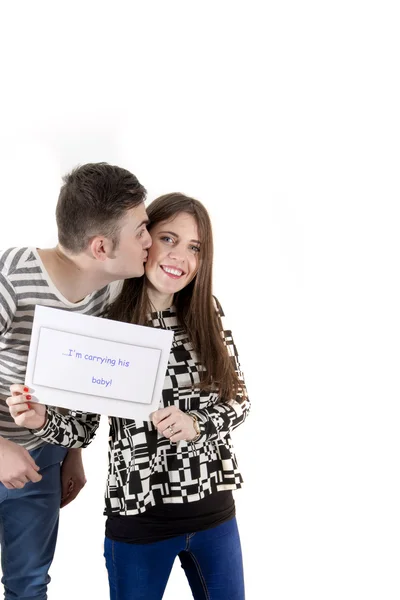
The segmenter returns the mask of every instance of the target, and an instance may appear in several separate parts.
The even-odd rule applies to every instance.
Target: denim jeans
[[[60,464],[68,451],[64,448],[48,444],[30,453],[41,470],[42,480],[36,483],[29,482],[21,489],[8,489],[0,482],[0,532],[2,579],[5,591],[5,600],[47,600],[47,585],[50,580],[48,573],[53,558],[57,535],[61,495],[60,472]]]
[[[131,544],[105,539],[105,555],[110,587],[110,600],[161,600],[175,559],[178,555],[195,600],[245,600],[241,546],[235,517],[220,525],[204,531],[182,535],[166,540],[149,544]]]

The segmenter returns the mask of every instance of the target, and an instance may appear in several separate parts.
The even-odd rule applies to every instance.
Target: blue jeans
[[[48,444],[30,452],[39,468],[43,479],[37,483],[28,483],[21,489],[9,490],[0,482],[0,532],[2,579],[5,591],[5,600],[47,600],[47,585],[50,580],[48,573],[53,558],[57,536],[59,512],[61,495],[60,464],[66,455],[67,449]]]
[[[105,555],[110,587],[110,600],[161,600],[175,559],[178,555],[195,600],[245,600],[241,546],[235,517],[216,527],[204,531],[182,535],[166,540],[149,544],[131,544],[105,539]]]

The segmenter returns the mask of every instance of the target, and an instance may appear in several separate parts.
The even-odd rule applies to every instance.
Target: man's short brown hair
[[[95,235],[103,235],[112,239],[115,247],[118,243],[120,226],[120,222],[126,211],[141,204],[146,199],[146,190],[132,173],[125,169],[105,163],[89,163],[76,168],[63,178],[64,184],[61,188],[56,210],[59,242],[67,250],[75,254],[84,250]]]

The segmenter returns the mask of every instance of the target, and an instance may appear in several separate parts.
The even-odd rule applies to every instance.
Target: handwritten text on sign
[[[41,326],[34,371],[33,381],[34,385],[41,385],[81,393],[148,404],[152,401],[155,380],[162,350],[110,341],[78,334],[63,332]]]

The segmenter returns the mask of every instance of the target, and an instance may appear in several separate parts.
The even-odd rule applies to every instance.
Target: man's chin
[[[144,266],[140,269],[136,269],[134,273],[128,275],[127,278],[139,278],[143,276],[145,271]]]

